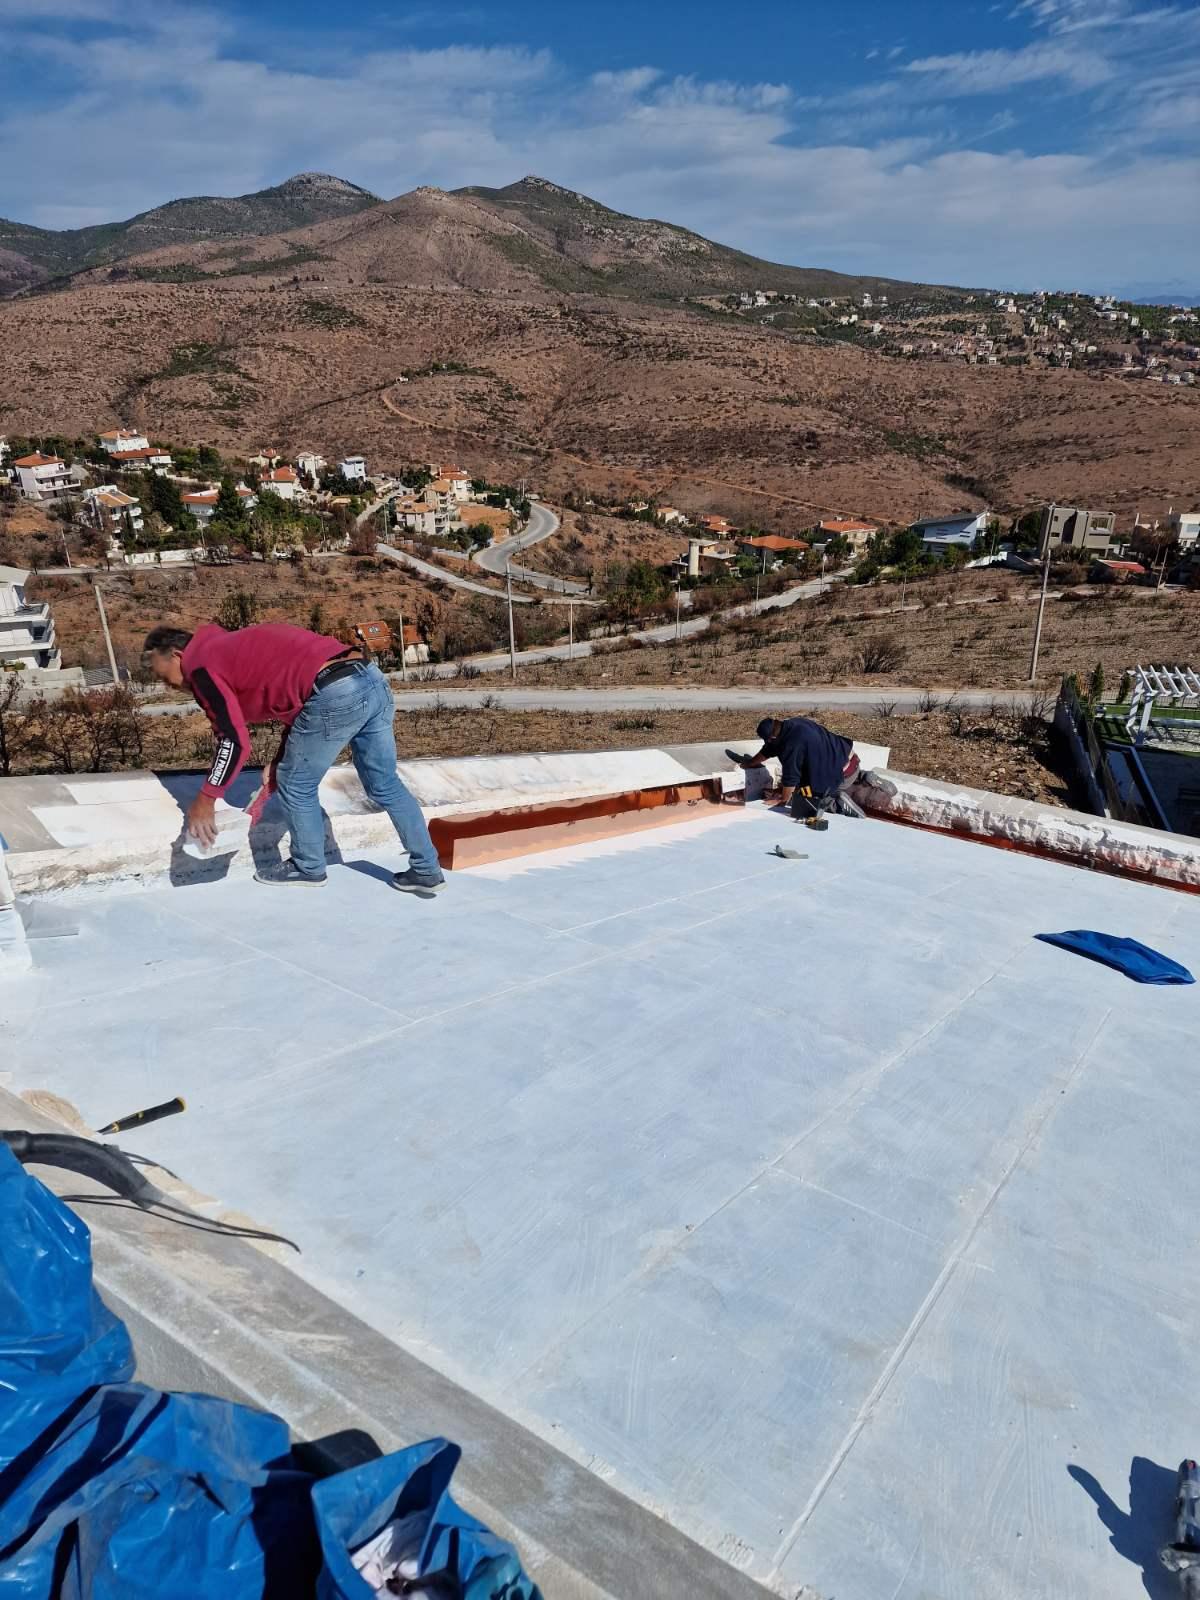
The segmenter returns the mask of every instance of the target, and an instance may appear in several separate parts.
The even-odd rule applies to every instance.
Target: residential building
[[[1038,552],[1043,556],[1049,549],[1104,555],[1108,552],[1114,533],[1115,518],[1112,513],[1098,513],[1075,507],[1052,504],[1044,508],[1040,526]]]
[[[100,433],[97,439],[101,448],[110,455],[149,448],[149,439],[137,429],[119,429]]]
[[[430,462],[426,464],[434,479],[448,483],[456,501],[461,505],[470,501],[473,495],[471,475],[455,464],[442,464]]]
[[[1183,549],[1189,549],[1195,546],[1200,538],[1200,512],[1176,512],[1172,510],[1165,519],[1165,527],[1170,531],[1175,542]]]
[[[338,469],[342,477],[348,481],[366,481],[368,477],[367,466],[364,458],[360,455],[356,455],[341,459],[338,463]]]
[[[264,470],[275,467],[282,459],[279,451],[269,450],[260,450],[254,455],[247,458],[249,465],[258,469]]]
[[[260,481],[260,489],[264,492],[269,492],[286,501],[295,501],[301,488],[298,474],[294,468],[286,465],[272,468],[263,472]]]
[[[912,529],[920,533],[924,547],[933,554],[942,554],[949,547],[953,546],[969,548],[979,536],[987,531],[991,515],[987,509],[977,512],[963,513],[946,517],[920,519],[911,524]]]
[[[29,574],[28,570],[9,566],[0,566],[0,669],[27,668],[54,669],[61,667],[61,656],[57,647],[54,623],[47,603],[27,601],[24,590]]]
[[[13,465],[16,471],[21,494],[25,498],[40,504],[56,500],[75,490],[77,486],[73,477],[62,459],[37,452],[14,460]]]
[[[387,622],[379,620],[359,623],[354,631],[363,637],[368,648],[373,652],[395,652],[397,642],[394,631]],[[430,658],[430,651],[418,628],[409,622],[403,625],[404,661],[407,666],[417,666],[427,664]]]
[[[215,513],[219,492],[217,488],[211,488],[207,490],[185,493],[181,497],[185,508],[203,525],[211,521]],[[237,491],[244,510],[252,510],[258,503],[257,495],[244,484],[238,484]]]
[[[656,517],[659,522],[666,525],[685,523],[688,519],[685,513],[671,506],[658,506],[656,513]]]
[[[453,481],[447,478],[438,478],[426,485],[420,496],[427,504],[435,508],[438,514],[450,524],[456,524],[459,519],[460,502]]]
[[[736,529],[727,519],[719,515],[707,515],[699,518],[699,524],[707,533],[715,538],[725,538],[735,533]]]
[[[830,538],[838,537],[845,540],[854,554],[859,554],[864,551],[871,538],[879,531],[877,526],[868,522],[852,519],[833,519],[820,521],[817,531],[823,536]]]
[[[444,501],[440,505],[433,499],[422,497],[399,497],[391,502],[394,525],[401,526],[418,538],[430,539],[444,537],[461,526],[457,513],[457,507]]]
[[[170,469],[172,465],[172,458],[169,451],[147,445],[142,447],[114,450],[109,452],[113,463],[131,469],[147,469],[162,473]]]
[[[738,550],[741,555],[758,560],[766,567],[778,565],[791,556],[806,553],[810,547],[806,542],[785,536],[763,535],[739,540]]]
[[[110,542],[120,544],[127,534],[138,535],[143,531],[143,516],[140,501],[111,485],[103,485],[86,491],[84,496],[86,508],[93,526],[106,535]]]
[[[326,458],[314,451],[301,451],[296,458],[296,464],[299,471],[315,486],[328,465]]]

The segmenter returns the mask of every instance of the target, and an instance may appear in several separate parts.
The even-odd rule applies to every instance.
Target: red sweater
[[[348,649],[341,641],[285,624],[261,624],[230,633],[213,623],[199,628],[181,655],[184,680],[212,724],[218,741],[212,767],[200,793],[217,798],[231,785],[250,753],[249,723],[276,722],[290,726],[311,693],[316,676],[323,666]]]

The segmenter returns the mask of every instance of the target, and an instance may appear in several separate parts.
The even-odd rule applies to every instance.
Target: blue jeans
[[[278,793],[289,823],[292,860],[299,871],[314,878],[325,874],[325,824],[318,798],[318,785],[344,747],[349,745],[358,775],[369,798],[390,815],[413,868],[421,876],[440,877],[441,869],[420,806],[398,777],[393,721],[395,709],[391,690],[379,669],[370,663],[312,692],[291,727],[277,774]]]

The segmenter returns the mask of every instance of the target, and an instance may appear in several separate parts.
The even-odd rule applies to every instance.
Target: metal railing
[[[1140,746],[1154,726],[1172,727],[1191,726],[1200,734],[1200,676],[1189,666],[1171,666],[1162,665],[1146,667],[1139,665],[1134,669],[1130,707],[1125,726],[1135,745]],[[1194,714],[1184,717],[1170,715],[1171,710],[1188,710]]]

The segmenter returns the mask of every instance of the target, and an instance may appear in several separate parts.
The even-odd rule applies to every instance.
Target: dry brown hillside
[[[805,340],[679,307],[519,291],[516,280],[504,290],[406,288],[366,282],[356,254],[334,269],[329,264],[193,283],[93,284],[0,305],[0,339],[9,380],[0,399],[0,431],[86,433],[118,423],[142,424],[157,438],[247,451],[265,439],[283,449],[362,450],[373,464],[452,456],[471,469],[527,479],[551,499],[569,488],[609,495],[651,491],[687,510],[714,510],[776,528],[801,526],[830,511],[898,521],[983,503],[1012,511],[1047,497],[1111,507],[1127,517],[1139,503],[1200,500],[1200,394],[1184,389],[1154,389],[1102,374],[908,362],[843,345]],[[373,235],[363,224],[386,207],[306,232],[352,230],[357,253]],[[469,277],[469,251],[460,241],[453,248],[460,273]],[[396,227],[379,255],[402,248],[406,229]],[[426,253],[441,249],[437,229],[420,234]],[[279,251],[278,237],[246,248]]]

